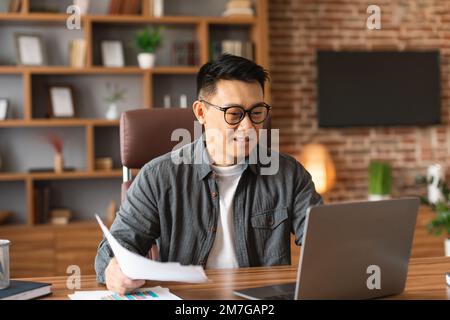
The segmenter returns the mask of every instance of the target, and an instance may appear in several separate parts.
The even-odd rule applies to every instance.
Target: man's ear
[[[198,100],[193,103],[193,111],[198,121],[203,125],[205,124],[205,113],[206,109],[204,104]]]

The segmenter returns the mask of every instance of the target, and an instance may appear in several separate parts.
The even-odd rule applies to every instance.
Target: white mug
[[[10,284],[10,279],[9,260],[9,251],[10,241],[6,240],[0,240],[0,290],[3,289],[8,288]]]

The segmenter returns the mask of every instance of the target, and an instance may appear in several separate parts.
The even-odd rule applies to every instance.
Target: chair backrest
[[[177,129],[187,129],[194,138],[194,122],[196,119],[192,109],[170,109],[156,108],[154,109],[135,110],[124,112],[121,117],[120,128],[121,160],[123,166],[132,169],[139,169],[149,161],[172,150],[180,141],[171,141],[172,132]]]
[[[120,126],[120,141],[121,159],[124,170],[124,182],[122,186],[122,201],[126,193],[132,182],[130,169],[139,169],[151,160],[171,151],[180,141],[171,141],[172,132],[177,129],[186,129],[190,132],[192,139],[197,139],[194,135],[194,122],[196,119],[192,109],[170,109],[157,108],[153,109],[141,109],[124,112],[121,117]]]

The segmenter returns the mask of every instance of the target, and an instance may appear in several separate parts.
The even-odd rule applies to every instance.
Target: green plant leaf
[[[379,161],[372,161],[369,165],[369,190],[370,194],[387,195],[391,193],[392,185],[392,173],[391,166],[387,163]]]
[[[150,27],[143,30],[138,31],[135,35],[135,46],[141,51],[147,53],[154,53],[159,46],[161,45],[162,41],[162,36],[161,31],[164,29],[161,27]]]

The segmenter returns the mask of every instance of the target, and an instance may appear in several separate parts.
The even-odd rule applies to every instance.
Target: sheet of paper
[[[123,273],[131,279],[136,280],[176,281],[178,282],[199,283],[209,281],[201,266],[182,266],[181,264],[172,262],[164,263],[151,260],[130,251],[123,247],[112,235],[100,219],[98,215],[95,216],[116,258]]]
[[[68,295],[71,300],[182,300],[179,297],[171,293],[168,288],[163,288],[159,286],[158,287],[148,288],[141,288],[130,294],[122,295],[117,294],[111,291],[76,291],[74,294]]]

